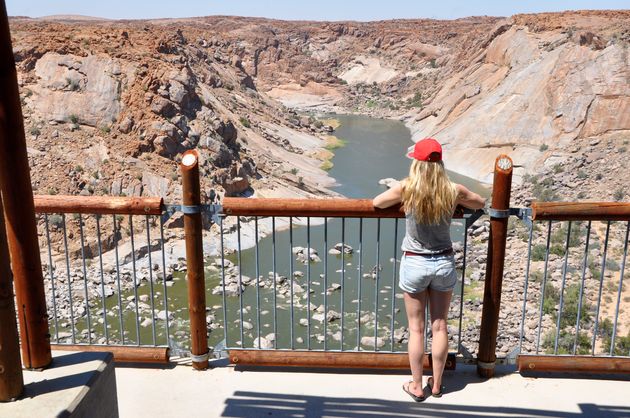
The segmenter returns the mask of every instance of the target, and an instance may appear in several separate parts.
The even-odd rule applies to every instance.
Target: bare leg
[[[447,316],[452,294],[452,291],[442,292],[428,289],[430,316],[431,314],[432,340],[432,355],[433,377],[433,393],[439,393],[442,383],[442,378],[448,351]]]
[[[420,397],[423,393],[422,381],[424,349],[425,315],[425,310],[427,298],[427,291],[414,294],[404,292],[404,298],[405,306],[408,319],[409,331],[408,352],[411,371],[412,369],[412,381],[409,385],[409,391]]]

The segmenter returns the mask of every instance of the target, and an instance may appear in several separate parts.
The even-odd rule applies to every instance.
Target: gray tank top
[[[450,233],[450,218],[445,220],[438,224],[434,225],[428,225],[418,224],[410,212],[406,216],[406,233],[402,243],[401,250],[421,254],[433,254],[442,252],[452,247],[452,243]]]

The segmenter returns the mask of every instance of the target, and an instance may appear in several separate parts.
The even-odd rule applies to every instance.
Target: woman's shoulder
[[[392,189],[400,191],[404,188],[406,179],[401,179],[403,180],[394,180],[392,181],[387,185],[389,189]]]

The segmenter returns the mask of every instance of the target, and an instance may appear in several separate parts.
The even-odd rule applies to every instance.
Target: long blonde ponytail
[[[438,224],[451,216],[454,210],[457,192],[455,184],[451,182],[447,174],[442,161],[436,162],[413,160],[408,177],[401,182],[403,208],[406,213],[412,213],[417,223],[428,225]]]

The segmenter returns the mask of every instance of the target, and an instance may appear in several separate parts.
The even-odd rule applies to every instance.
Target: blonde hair
[[[455,184],[451,182],[447,174],[442,161],[432,162],[414,160],[411,165],[408,177],[401,182],[402,190],[402,202],[405,213],[412,213],[417,223],[428,225],[434,225],[450,218],[454,210],[457,192]]]

